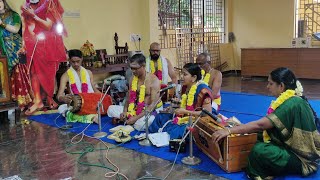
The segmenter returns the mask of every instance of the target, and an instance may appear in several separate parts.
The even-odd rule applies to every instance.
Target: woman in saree
[[[275,176],[280,176],[288,174],[298,174],[306,176],[317,171],[318,167],[317,161],[319,161],[320,153],[320,136],[315,121],[317,118],[312,108],[304,96],[302,96],[303,89],[300,83],[296,78],[292,71],[287,68],[278,68],[270,73],[267,87],[273,96],[277,97],[276,101],[272,101],[266,116],[256,121],[234,127],[229,129],[219,130],[213,134],[213,140],[216,142],[231,134],[240,134],[258,132],[262,132],[262,135],[250,152],[248,159],[248,165],[246,171],[249,178],[256,179],[271,179]]]
[[[9,6],[5,0],[0,0],[0,33],[1,35],[0,42],[2,54],[3,54],[7,57],[8,65],[8,69],[10,74],[11,84],[11,90],[12,98],[17,101],[19,106],[22,110],[32,101],[31,96],[31,90],[30,81],[27,74],[27,68],[26,64],[20,64],[19,59],[18,51],[22,46],[22,40],[21,36],[19,32],[21,25],[21,20],[19,14],[13,11]]]
[[[158,132],[161,127],[162,132],[166,132],[170,135],[170,139],[181,138],[185,133],[188,121],[190,115],[196,117],[200,115],[203,108],[210,112],[212,111],[211,102],[212,104],[212,92],[210,88],[204,83],[200,80],[202,79],[201,70],[198,64],[192,63],[188,63],[184,65],[182,72],[183,74],[183,83],[185,91],[181,97],[181,101],[180,108],[177,108],[174,112],[174,114],[167,113],[163,113],[157,114],[154,121],[149,127],[149,132],[152,133]]]
[[[65,47],[63,41],[63,37],[67,35],[62,20],[62,16],[64,11],[59,0],[27,0],[25,4],[21,7],[22,13],[23,35],[24,45],[20,52],[25,52],[27,61],[33,93],[34,93],[33,105],[24,113],[27,115],[32,115],[35,111],[40,110],[44,107],[43,99],[47,98],[46,102],[50,109],[56,109],[59,105],[53,100],[56,73],[60,62],[64,62],[66,59]]]

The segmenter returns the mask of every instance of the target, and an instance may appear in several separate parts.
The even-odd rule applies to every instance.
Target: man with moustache
[[[125,122],[126,124],[133,125],[134,128],[139,131],[145,131],[145,120],[147,113],[153,111],[151,115],[148,120],[149,126],[153,121],[156,114],[161,110],[163,110],[162,103],[161,101],[156,105],[157,101],[159,98],[160,82],[156,76],[150,73],[146,72],[145,65],[146,67],[146,58],[141,54],[136,54],[129,59],[130,63],[130,68],[133,74],[129,80],[129,91],[127,95],[126,101],[124,106],[116,105],[111,105],[108,109],[107,115],[113,118],[113,122]],[[155,105],[157,109],[154,111],[152,110]]]
[[[149,53],[150,51],[150,55],[146,60],[146,71],[153,74],[158,77],[158,78],[161,82],[161,84],[167,85],[168,83],[168,77],[170,77],[172,82],[172,83],[177,84],[178,82],[178,80],[173,67],[170,61],[164,57],[160,55],[161,51],[160,44],[156,42],[153,42],[150,46]]]

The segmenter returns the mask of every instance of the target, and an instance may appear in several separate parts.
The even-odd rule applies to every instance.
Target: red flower
[[[187,104],[186,110],[193,111],[194,110],[193,106],[188,106]]]
[[[86,83],[82,83],[82,88],[81,86],[82,92],[83,93],[87,93],[88,91],[88,84]]]
[[[75,94],[79,94],[79,92],[77,88],[76,84],[71,84],[71,89],[74,95]]]
[[[176,117],[174,118],[172,123],[174,124],[178,124],[178,117]]]
[[[142,111],[144,107],[144,102],[138,102],[137,106],[136,115],[139,115]]]
[[[134,103],[136,99],[136,92],[131,90],[130,89],[129,98],[130,96],[129,103]]]
[[[162,80],[162,71],[158,70],[157,71],[157,76],[159,80]]]

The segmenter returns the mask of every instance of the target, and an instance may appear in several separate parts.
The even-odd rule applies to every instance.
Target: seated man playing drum
[[[145,119],[148,112],[153,111],[151,116],[148,119],[149,126],[152,123],[155,117],[154,114],[163,109],[161,100],[157,105],[158,99],[159,101],[160,82],[158,78],[154,75],[150,73],[146,72],[145,65],[146,67],[146,59],[144,55],[140,54],[136,54],[130,58],[130,67],[132,71],[133,75],[129,80],[129,91],[127,95],[126,101],[124,106],[117,105],[113,105],[109,107],[107,112],[108,116],[121,121],[125,121],[126,124],[133,125],[134,128],[139,131],[143,131],[145,128]],[[153,110],[156,109],[156,111]]]
[[[63,103],[70,104],[72,100],[73,95],[76,95],[80,93],[101,93],[98,89],[94,87],[93,82],[93,76],[91,71],[86,69],[81,66],[83,60],[81,50],[73,49],[68,51],[70,67],[62,76],[60,80],[60,85],[59,90],[57,96],[58,101]],[[83,115],[78,115],[69,111],[68,111],[66,116],[67,122],[74,122],[91,123],[97,120],[97,115],[94,111],[93,114]],[[66,94],[64,92],[67,85],[69,83],[71,94],[64,95]],[[97,103],[95,101],[95,106]]]

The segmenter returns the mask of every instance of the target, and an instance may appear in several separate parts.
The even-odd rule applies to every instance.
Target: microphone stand
[[[149,132],[148,127],[149,129],[148,119],[150,118],[151,114],[155,109],[157,105],[161,100],[163,95],[165,94],[162,92],[159,98],[152,108],[151,111],[146,111],[145,120],[146,138],[138,143],[140,144],[138,145],[145,146],[151,146],[151,143],[149,139]]]
[[[72,101],[68,104],[69,106],[70,107],[66,107],[68,108],[59,115],[60,116],[62,115],[65,119],[65,124],[60,127],[59,128],[59,129],[66,130],[73,128],[73,125],[69,124],[68,125],[67,118],[67,114],[69,110],[70,112],[73,108],[73,106],[71,106]]]
[[[62,125],[60,128],[64,130],[67,130],[73,128],[73,126],[67,123],[67,119],[66,115],[67,117],[67,112],[70,110],[68,109],[64,112],[65,114],[65,125]]]
[[[97,106],[98,116],[99,132],[95,133],[94,136],[94,137],[98,138],[102,138],[108,135],[107,134],[106,132],[102,132],[101,121],[101,112],[102,102],[107,94],[107,93],[110,88],[110,85],[104,94],[102,98],[100,98],[100,100],[98,102]]]
[[[66,123],[66,124],[60,127],[60,129],[64,130],[68,130],[72,128],[73,128],[73,126]]]
[[[194,127],[196,123],[200,120],[201,116],[201,114],[200,114],[196,121],[192,124],[192,116],[189,116],[189,129],[188,131],[179,144],[181,147],[182,142],[185,140],[189,133],[189,156],[182,158],[182,162],[183,164],[192,165],[196,165],[200,163],[201,161],[201,159],[197,157],[193,156],[193,137],[192,133],[189,132],[191,131],[190,129]]]

